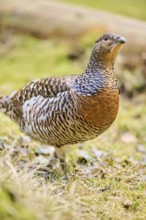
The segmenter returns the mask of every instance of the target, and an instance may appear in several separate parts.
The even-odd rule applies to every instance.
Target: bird
[[[114,66],[115,60],[123,44],[126,43],[126,39],[120,35],[112,34],[104,34],[95,41],[86,69],[81,74],[62,76],[55,76],[34,80],[26,85],[21,89],[8,96],[0,97],[0,110],[18,124],[22,132],[34,139],[44,144],[55,146],[56,154],[60,161],[60,163],[64,163],[66,154],[63,149],[68,146],[78,143],[84,142],[95,138],[101,134],[111,126],[117,116],[119,105],[119,87],[116,75],[114,72]]]

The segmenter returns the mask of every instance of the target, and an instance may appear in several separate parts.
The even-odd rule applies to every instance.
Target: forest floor
[[[120,107],[118,116],[111,128],[99,137],[91,141],[84,143],[74,145],[72,152],[67,155],[68,171],[66,175],[63,174],[58,163],[54,158],[53,153],[53,149],[32,140],[20,132],[18,126],[0,112],[0,220],[7,220],[67,220],[84,219],[93,220],[119,220],[123,219],[134,220],[146,220],[146,134],[146,97],[144,93],[138,93],[131,98],[121,95],[120,100]],[[92,39],[81,38],[80,43],[82,50],[77,49],[74,57],[71,50],[76,46],[68,40],[51,39],[45,40],[41,40],[26,36],[12,34],[8,36],[5,44],[0,44],[0,95],[6,95],[18,89],[31,80],[37,78],[41,78],[54,75],[64,75],[77,73],[81,73],[86,66],[93,43]]]

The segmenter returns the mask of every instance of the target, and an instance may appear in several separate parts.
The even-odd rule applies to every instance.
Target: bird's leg
[[[56,149],[56,153],[55,151],[56,155],[55,156],[59,159],[61,168],[64,173],[68,172],[67,171],[67,165],[64,151],[60,148],[56,148],[58,147],[54,148]]]

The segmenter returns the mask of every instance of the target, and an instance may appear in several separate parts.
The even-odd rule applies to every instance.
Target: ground
[[[63,174],[58,163],[53,157],[53,151],[39,143],[35,142],[24,135],[20,132],[17,126],[0,112],[0,219],[7,220],[45,220],[49,219],[54,220],[75,220],[73,219],[90,220],[119,220],[123,219],[134,220],[146,220],[146,138],[145,134],[146,128],[146,98],[144,93],[140,93],[130,98],[126,95],[121,94],[120,101],[120,107],[118,116],[111,128],[98,138],[88,142],[75,145],[72,152],[67,155],[68,167],[67,175]],[[72,49],[70,41],[66,41],[58,39],[39,40],[25,36],[12,34],[5,43],[0,45],[0,65],[1,69],[0,78],[0,95],[9,94],[34,78],[40,78],[53,75],[62,75],[80,73],[84,70],[91,50],[93,39],[90,39],[91,44],[87,45],[85,39],[80,39],[82,52],[78,50],[75,57],[71,53]]]

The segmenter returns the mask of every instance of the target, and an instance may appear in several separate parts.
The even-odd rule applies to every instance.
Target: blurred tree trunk
[[[100,11],[77,6],[70,5],[56,1],[44,0],[0,0],[0,28],[13,28],[14,30],[21,31],[34,35],[41,38],[47,38],[51,36],[60,36],[72,38],[78,36],[87,32],[97,31],[100,35],[102,33],[109,32],[116,33],[124,35],[128,40],[129,49],[133,51],[134,49],[139,51],[143,50],[143,47],[146,47],[145,41],[146,37],[146,22],[140,21]]]

